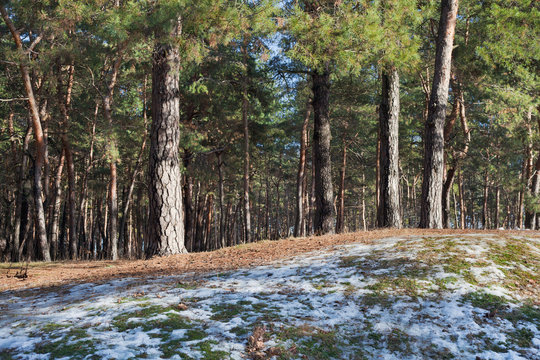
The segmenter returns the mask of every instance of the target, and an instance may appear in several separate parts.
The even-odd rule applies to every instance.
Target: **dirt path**
[[[5,264],[0,264],[0,291],[35,288],[40,287],[51,287],[70,283],[91,282],[96,282],[125,277],[135,277],[151,275],[171,275],[192,272],[224,271],[261,265],[271,261],[347,243],[363,242],[368,243],[377,239],[396,236],[460,234],[471,233],[487,233],[505,235],[511,234],[515,235],[526,234],[522,231],[443,230],[415,229],[392,230],[387,229],[373,231],[305,238],[292,238],[275,241],[266,241],[227,248],[211,252],[185,254],[146,260],[92,261],[44,263],[31,263],[28,269],[28,277],[22,281],[14,276],[20,266]],[[526,231],[527,236],[540,237],[540,232]]]

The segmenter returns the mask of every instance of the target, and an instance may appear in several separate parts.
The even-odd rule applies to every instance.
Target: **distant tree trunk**
[[[139,174],[146,145],[147,137],[146,130],[143,135],[143,140],[139,152],[138,157],[131,176],[128,190],[125,199],[123,206],[122,213],[122,217],[120,222],[119,233],[119,239],[123,242],[125,251],[129,248],[124,244],[126,244],[125,233],[125,229],[127,218],[130,208],[132,200],[134,188],[135,188],[135,181]],[[145,123],[145,129],[146,129],[146,120]]]
[[[152,78],[152,122],[149,167],[149,201],[150,209],[148,223],[149,228],[148,237],[147,257],[168,255],[186,252],[184,241],[183,203],[178,147],[180,138],[179,119],[179,49],[171,44],[165,43],[155,44],[153,55]],[[179,25],[175,31],[179,31]]]
[[[362,184],[361,189],[362,217],[362,221],[363,231],[367,231],[366,215],[365,198],[365,175],[363,171],[362,174]]]
[[[77,259],[77,244],[76,210],[75,189],[75,173],[72,150],[68,135],[69,121],[70,116],[69,113],[73,83],[74,69],[73,65],[68,65],[68,81],[65,94],[64,94],[62,74],[62,65],[58,63],[57,74],[57,89],[58,103],[63,117],[62,124],[63,131],[61,137],[67,167],[68,179],[68,195],[67,199],[68,205],[68,228],[69,226],[68,238],[70,258],[73,260]]]
[[[265,203],[265,235],[266,239],[269,239],[271,235],[270,232],[270,183],[269,179],[270,175],[268,171],[265,183],[265,198],[266,196]]]
[[[219,222],[219,246],[223,248],[226,246],[225,239],[225,226],[224,221],[225,213],[224,206],[225,198],[224,189],[223,170],[222,168],[224,164],[222,158],[222,151],[216,151],[217,162],[219,182],[219,207],[220,211]]]
[[[42,172],[46,147],[44,139],[38,107],[34,94],[31,80],[28,68],[26,66],[24,62],[19,64],[20,69],[24,86],[27,94],[29,107],[36,146],[36,153],[34,171],[34,197],[36,216],[36,232],[42,260],[47,261],[51,260],[49,248],[49,244],[47,239],[45,213],[42,198]],[[22,57],[26,56],[19,33],[12,22],[10,17],[4,7],[0,5],[0,13],[9,30],[11,33],[18,51]]]
[[[32,127],[28,125],[23,142],[21,154],[21,158],[18,177],[18,185],[16,197],[14,226],[13,230],[12,251],[12,261],[16,262],[20,261],[20,255],[21,251],[20,246],[21,229],[22,215],[22,206],[24,198],[24,188],[25,178],[28,166],[28,154],[27,156],[32,131]]]
[[[108,232],[109,244],[107,252],[112,260],[118,259],[118,238],[117,233],[118,229],[117,225],[118,221],[117,179],[117,146],[116,139],[113,133],[112,104],[114,91],[118,77],[120,66],[122,62],[124,45],[120,45],[117,56],[112,69],[111,80],[107,88],[107,92],[103,98],[103,106],[105,117],[108,123],[110,132],[108,142],[109,169],[110,173],[109,184],[109,195],[108,204],[110,216],[108,228]]]
[[[495,215],[495,229],[499,229],[501,224],[500,219],[500,186],[497,186],[496,189],[496,196]]]
[[[380,177],[381,169],[381,138],[380,125],[377,129],[377,135],[376,158],[376,163],[375,186],[375,196],[376,214],[380,214],[379,213],[381,206],[380,202],[381,194],[381,181]]]
[[[340,172],[340,179],[338,211],[336,225],[336,233],[342,233],[345,227],[344,225],[345,215],[344,217],[345,211],[345,178],[346,172],[347,150],[347,145],[344,139],[342,154],[342,162]]]
[[[305,191],[304,187],[305,183],[306,149],[307,147],[307,130],[311,113],[311,105],[309,98],[306,107],[306,112],[302,126],[300,137],[300,150],[299,165],[297,175],[296,208],[295,217],[294,237],[301,237],[305,236],[305,222],[304,195]]]
[[[146,97],[147,83],[147,78],[145,77],[142,91],[143,113],[143,123],[144,129],[143,134],[143,138],[139,152],[133,171],[130,181],[128,191],[124,203],[122,211],[122,216],[119,229],[120,229],[119,239],[123,242],[124,246],[125,252],[130,252],[130,246],[126,246],[125,231],[126,222],[127,218],[130,208],[132,200],[135,183],[136,179],[140,172],[144,153],[146,147],[147,137],[147,115],[146,111],[147,105]],[[131,236],[131,232],[129,232],[128,236]]]
[[[460,171],[458,179],[459,200],[460,208],[460,228],[465,230],[466,226],[466,216],[465,199],[463,185],[463,178],[461,170]]]
[[[527,186],[527,192],[530,198],[531,196],[531,201],[526,204],[525,219],[525,228],[534,230],[536,226],[536,213],[535,209],[530,207],[534,198],[538,195],[538,171],[540,159],[540,155],[534,166],[533,165],[534,161],[532,151],[533,146],[532,141],[533,136],[532,131],[532,108],[529,108],[527,115],[528,136],[529,140],[527,154],[527,169],[525,182]]]
[[[193,153],[188,149],[184,149],[183,159],[184,171],[183,197],[184,215],[184,231],[185,241],[186,247],[188,251],[192,251],[194,236],[194,217],[195,211],[193,199],[193,178],[190,173],[190,167],[192,160]]]
[[[330,150],[331,132],[329,114],[330,74],[327,65],[325,71],[316,71],[312,74],[313,84],[313,99],[314,121],[313,144],[313,163],[315,170],[315,205],[314,230],[316,234],[326,234],[334,232],[334,218],[331,155]]]
[[[56,173],[54,186],[55,192],[53,199],[54,199],[52,213],[50,232],[51,246],[51,252],[52,260],[57,260],[59,254],[59,246],[58,242],[59,234],[59,225],[61,205],[61,198],[62,188],[61,183],[65,157],[65,153],[66,152],[62,151]]]
[[[246,73],[242,83],[242,116],[244,140],[244,167],[243,182],[244,187],[243,191],[244,211],[244,226],[245,240],[248,244],[251,239],[251,227],[250,204],[249,196],[250,166],[249,141],[248,105],[248,85],[247,83],[248,79],[247,68],[248,64],[247,43],[247,38],[244,37],[243,47],[242,45],[243,62]]]
[[[532,167],[532,142],[529,140],[525,148],[525,156],[523,164],[522,171],[520,175],[520,185],[518,206],[518,210],[517,227],[522,228],[524,224],[525,206],[525,199],[526,193],[528,186],[528,180],[530,175],[530,171]],[[529,136],[530,139],[530,133]]]
[[[382,227],[402,228],[399,192],[399,113],[400,109],[399,92],[399,76],[396,70],[392,69],[389,73],[383,72],[381,77],[382,79],[382,92],[381,103],[379,108],[380,160],[379,178],[380,184],[378,207],[377,226]]]
[[[489,175],[486,171],[484,178],[483,200],[482,221],[483,229],[488,229],[490,224],[489,223],[489,211],[488,206],[489,184]]]
[[[447,173],[446,178],[443,184],[442,198],[442,202],[443,228],[450,228],[450,193],[453,183],[455,172],[455,167],[451,167]]]
[[[444,161],[444,125],[446,113],[450,75],[453,44],[458,8],[458,0],[441,0],[441,15],[439,25],[436,53],[435,70],[429,105],[428,119],[425,125],[424,144],[424,175],[422,189],[421,217],[420,228],[442,228],[442,196]]]

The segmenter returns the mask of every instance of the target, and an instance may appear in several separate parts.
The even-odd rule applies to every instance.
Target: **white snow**
[[[49,359],[51,344],[75,344],[89,339],[90,345],[80,345],[81,357],[91,354],[104,359],[126,359],[143,355],[150,359],[164,358],[166,349],[173,349],[169,356],[203,359],[211,352],[223,352],[224,358],[245,359],[247,339],[256,325],[267,325],[268,331],[266,345],[287,348],[296,343],[299,358],[305,340],[317,340],[316,334],[333,337],[331,343],[338,347],[336,358],[348,358],[348,354],[361,354],[367,358],[409,359],[436,358],[448,353],[458,358],[505,359],[540,359],[540,324],[533,319],[512,321],[501,315],[489,317],[489,310],[474,306],[467,298],[469,293],[490,294],[501,298],[507,311],[518,309],[526,299],[503,284],[505,277],[502,267],[487,259],[491,244],[504,245],[506,240],[483,234],[474,236],[441,236],[381,239],[371,244],[351,244],[278,261],[268,265],[220,274],[191,274],[140,279],[127,278],[100,284],[82,284],[64,287],[56,292],[38,288],[29,293],[8,292],[0,293],[0,303],[5,304],[0,319],[0,351],[19,359]],[[468,282],[461,273],[448,272],[444,266],[447,256],[458,256],[470,263],[469,273],[476,279],[475,283]],[[419,264],[416,256],[427,248],[435,251],[430,263],[422,263],[418,275],[413,272]],[[287,337],[286,329],[300,329],[306,326],[312,330],[303,338]],[[519,346],[510,336],[519,330],[531,339],[527,346]],[[533,249],[532,254],[538,254],[540,243],[530,236],[517,239]],[[178,286],[179,282],[199,285],[195,288]],[[122,318],[127,329],[122,332],[118,327]],[[187,304],[187,310],[179,310],[178,303]],[[437,283],[451,278],[441,289]],[[402,282],[403,278],[411,280],[411,284]]]

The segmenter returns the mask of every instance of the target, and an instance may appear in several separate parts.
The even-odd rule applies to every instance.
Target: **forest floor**
[[[5,291],[0,292],[0,359],[47,359],[51,358],[92,359],[168,358],[177,359],[416,359],[540,359],[540,234],[536,232],[481,232],[406,230],[400,231],[382,231],[249,244],[208,253],[182,255],[145,261],[31,264],[26,281],[8,279],[6,266],[0,274]]]

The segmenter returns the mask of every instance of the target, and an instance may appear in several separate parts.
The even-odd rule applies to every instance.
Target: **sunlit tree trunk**
[[[148,257],[155,255],[168,255],[186,252],[184,241],[184,230],[182,189],[178,147],[180,138],[179,119],[179,49],[170,43],[160,43],[155,45],[153,53],[152,80],[152,121],[149,166],[149,204],[150,208],[148,224],[148,247],[146,253]],[[175,32],[179,32],[179,23]]]
[[[425,125],[424,142],[424,174],[422,188],[422,197],[420,227],[425,228],[442,228],[442,195],[444,163],[444,129],[450,77],[452,52],[458,8],[458,0],[441,0],[441,11],[436,50],[435,70],[430,99],[427,121]]]
[[[391,71],[382,73],[381,77],[382,83],[382,90],[381,103],[379,109],[379,136],[380,140],[379,161],[379,195],[378,207],[377,226],[384,227],[401,228],[402,224],[401,215],[399,189],[399,115],[400,108],[399,91],[399,76],[396,70],[392,69]]]

